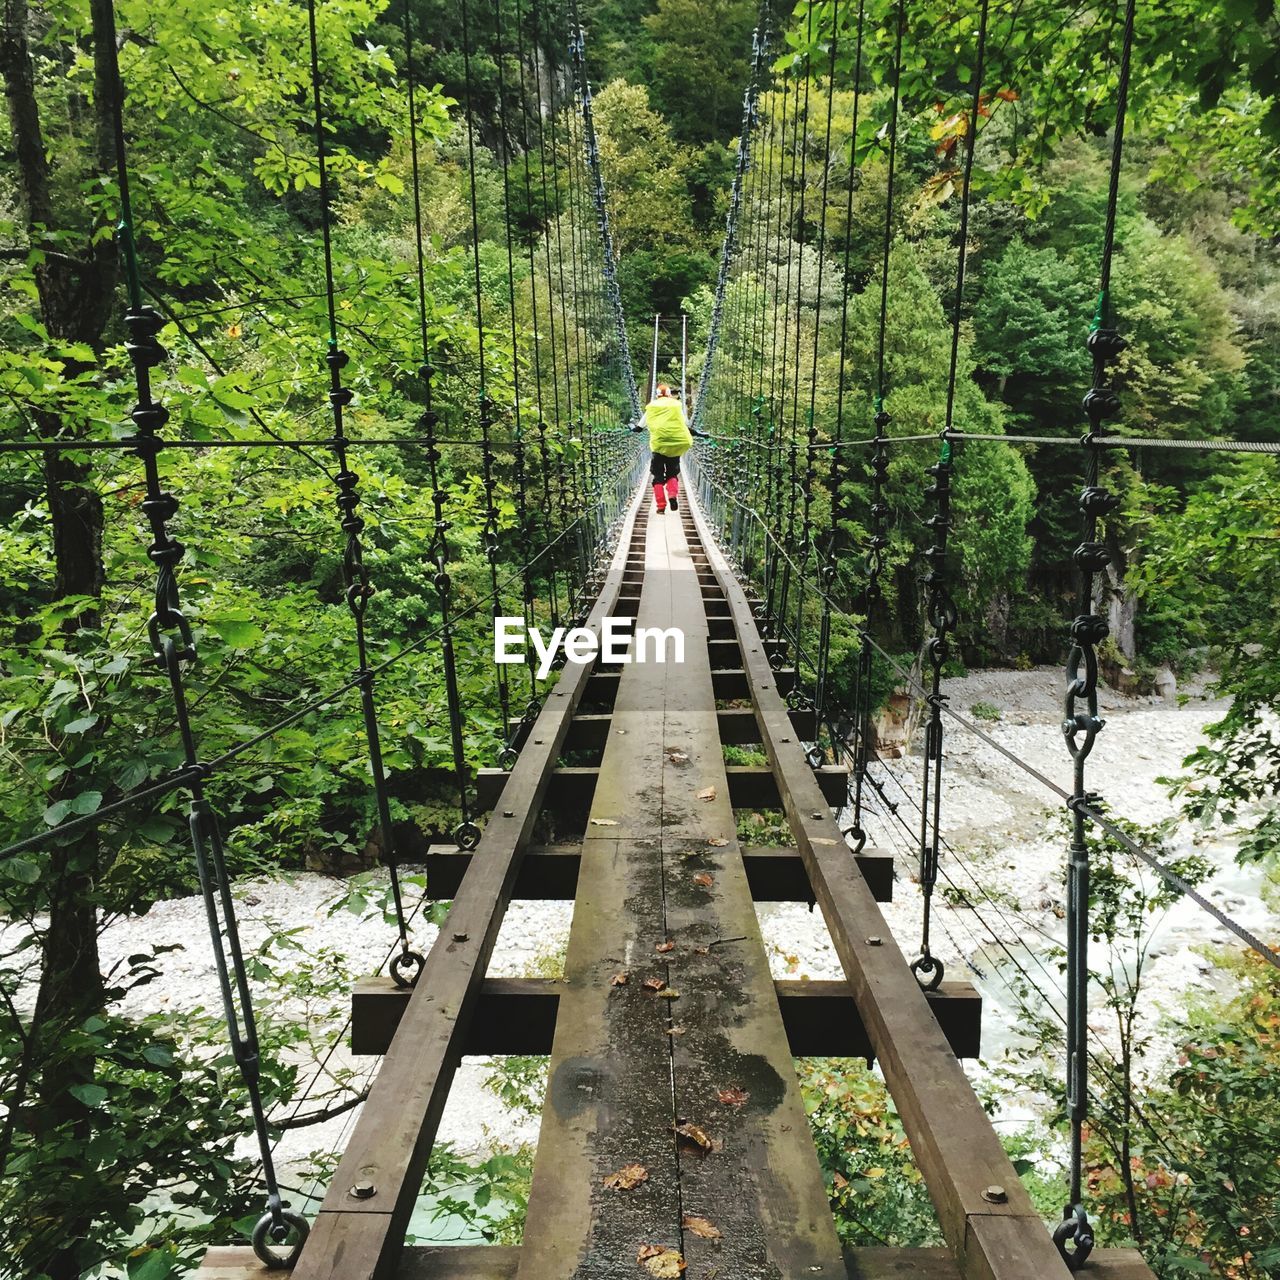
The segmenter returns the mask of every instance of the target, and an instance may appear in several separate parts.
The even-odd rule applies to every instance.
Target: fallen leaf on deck
[[[680,995],[679,991],[668,988],[658,993],[659,998],[671,1000],[679,999]]]
[[[666,987],[666,983],[664,979],[655,977],[651,977],[644,980],[643,986],[647,989],[657,992],[661,991]]]
[[[708,839],[707,844],[712,847],[724,847],[728,846],[730,842],[727,838],[721,837],[713,837]]]
[[[682,1227],[703,1239],[723,1239],[723,1233],[708,1220],[704,1217],[686,1214],[682,1217]]]
[[[699,946],[692,949],[696,955],[709,955],[710,951],[710,946]]]
[[[610,981],[610,986],[622,986],[627,984],[629,980],[629,974],[625,972],[619,972],[612,977]]]
[[[710,786],[697,793],[697,799],[704,801],[712,801],[716,799],[717,793],[715,786]]]
[[[650,1275],[661,1280],[677,1280],[685,1270],[686,1264],[681,1254],[675,1250],[642,1245],[642,1256],[638,1256],[637,1261],[643,1265]],[[644,1252],[644,1250],[656,1250],[655,1252]]]
[[[721,1104],[738,1107],[744,1105],[749,1098],[750,1094],[735,1085],[718,1091],[718,1100]]]
[[[841,1190],[845,1188],[849,1185],[848,1180],[838,1171],[835,1171],[833,1175],[833,1184],[836,1190]]]
[[[718,1141],[710,1137],[702,1128],[689,1122],[671,1126],[676,1135],[701,1153],[705,1154],[718,1151],[721,1145]]]
[[[694,883],[700,886],[708,888],[714,884],[714,878],[711,874],[704,872],[700,872],[693,876]]]
[[[670,1036],[676,1036],[684,1034],[685,1028],[681,1025],[677,1025],[668,1028],[666,1033]]]
[[[644,1166],[638,1163],[631,1163],[624,1166],[619,1170],[604,1177],[602,1181],[605,1186],[611,1189],[629,1190],[633,1189],[648,1178],[648,1171]]]
[[[594,818],[591,821],[592,825],[607,827],[615,827],[620,824],[615,820]]]
[[[677,750],[669,750],[667,753],[669,760],[674,764],[682,764],[687,763],[689,756],[684,752]]]
[[[662,943],[656,944],[655,951],[659,953],[667,953],[673,950],[675,946],[674,942],[669,939]]]
[[[651,1257],[655,1256],[664,1252],[663,1246],[642,1243],[637,1254],[637,1262],[640,1263]]]

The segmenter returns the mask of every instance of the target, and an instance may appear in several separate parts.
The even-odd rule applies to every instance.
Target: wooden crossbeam
[[[612,718],[611,712],[577,714],[573,719],[564,747],[565,752],[602,751],[606,743]],[[724,708],[717,711],[717,723],[722,743],[732,745],[748,745],[760,743],[759,732],[752,707]],[[815,712],[810,709],[789,709],[789,715],[798,740],[811,741],[815,738]],[[520,750],[528,739],[530,726],[514,716],[508,723],[508,733],[515,735],[513,745]]]
[[[516,1280],[520,1257],[520,1247],[465,1246],[411,1246],[404,1249],[394,1280]],[[865,1248],[844,1250],[845,1280],[962,1280],[949,1250],[940,1248]],[[201,1280],[262,1280],[270,1275],[249,1247],[215,1246],[208,1251],[199,1271]],[[1080,1280],[1151,1280],[1151,1274],[1136,1249],[1109,1249],[1092,1252]],[[634,1273],[639,1280],[645,1274],[637,1267]],[[843,1280],[835,1276],[824,1280]]]
[[[563,983],[555,978],[486,978],[461,1051],[467,1055],[549,1055]],[[780,980],[774,986],[792,1056],[871,1058],[873,1049],[845,981]],[[360,978],[352,993],[351,1048],[356,1055],[375,1055],[387,1052],[408,1003],[408,993],[386,976]],[[970,983],[949,981],[928,996],[929,1006],[957,1057],[978,1057],[980,1048],[982,997]]]
[[[545,801],[546,807],[563,814],[584,814],[589,807],[600,775],[600,766],[559,766],[552,773]],[[729,801],[736,808],[779,808],[781,803],[778,785],[772,770],[768,766],[750,765],[726,766]],[[497,767],[478,770],[476,778],[476,808],[483,812],[495,809],[498,805],[511,774]],[[847,799],[848,770],[843,766],[824,765],[813,771],[827,806],[843,806]]]
[[[752,896],[755,902],[814,902],[804,863],[797,849],[745,845],[741,851]],[[575,896],[581,857],[581,844],[531,845],[522,861],[511,897],[522,900],[572,900]],[[441,901],[454,897],[473,855],[452,845],[432,845],[428,850],[425,861],[429,896]],[[888,902],[893,900],[894,866],[892,854],[869,848],[852,856],[877,902]]]

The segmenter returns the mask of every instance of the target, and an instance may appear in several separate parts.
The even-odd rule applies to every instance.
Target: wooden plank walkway
[[[681,522],[671,514],[648,519],[638,626],[680,627],[686,636],[684,664],[639,663],[623,667],[582,854],[532,1191],[518,1271],[519,1280],[633,1280],[643,1245],[682,1252],[692,1274],[769,1278],[845,1274],[739,849],[718,731],[702,591]],[[642,1165],[648,1177],[630,1191],[605,1185],[609,1176],[632,1164]]]

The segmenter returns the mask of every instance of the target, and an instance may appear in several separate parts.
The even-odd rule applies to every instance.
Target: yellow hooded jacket
[[[693,439],[679,400],[674,397],[657,397],[645,407],[643,422],[650,432],[650,446],[652,451],[671,457],[680,457],[692,447]]]

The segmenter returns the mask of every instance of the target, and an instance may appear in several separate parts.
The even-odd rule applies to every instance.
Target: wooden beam
[[[749,700],[752,696],[752,689],[744,668],[719,670],[712,673],[714,693],[717,700]],[[784,696],[794,687],[796,679],[794,668],[784,667],[777,670],[769,670],[771,688],[776,685],[777,690]]]
[[[465,1055],[549,1055],[563,983],[555,978],[486,978],[462,1050]],[[874,1052],[845,981],[775,980],[774,987],[792,1056],[870,1058]],[[385,1054],[402,1019],[409,995],[388,977],[379,975],[359,979],[352,993],[351,1048],[355,1055]],[[980,1054],[982,996],[969,983],[948,981],[928,996],[929,1004],[956,1056],[974,1058]]]
[[[520,1246],[427,1246],[406,1247],[395,1275],[397,1280],[514,1280],[519,1266]],[[960,1273],[947,1248],[856,1248],[843,1251],[847,1280],[960,1280]],[[200,1280],[266,1280],[280,1273],[267,1271],[250,1247],[214,1246],[208,1250],[199,1270]],[[1094,1250],[1082,1275],[1085,1280],[1150,1280],[1151,1274],[1137,1250],[1127,1249]],[[638,1280],[645,1274],[636,1268],[635,1273]]]
[[[581,844],[531,845],[523,857],[511,898],[519,900],[572,900],[575,896],[581,857]],[[804,863],[796,849],[747,845],[740,848],[754,902],[814,902]],[[428,895],[437,900],[453,899],[473,855],[452,845],[432,845],[425,857]],[[877,902],[893,901],[894,864],[892,855],[869,847],[853,857]]]
[[[585,818],[601,773],[600,766],[558,766],[552,775],[544,802],[545,807],[566,818]],[[725,768],[730,803],[737,808],[779,808],[782,803],[774,772],[765,765],[732,765]],[[512,774],[498,767],[478,770],[476,777],[476,808],[485,813],[498,807]],[[847,801],[848,770],[843,766],[822,766],[812,772],[823,794],[825,805],[841,808]]]
[[[759,745],[761,738],[753,707],[738,707],[733,708],[722,708],[717,711],[717,721],[722,743],[729,745]],[[797,739],[812,743],[816,736],[816,722],[814,709],[789,709],[788,713]]]
[[[382,1064],[294,1270],[295,1280],[390,1280],[395,1275],[450,1086],[515,879],[573,715],[589,683],[589,668],[571,663],[546,699],[526,748],[513,769],[506,788],[507,806],[490,817],[471,863],[411,995],[399,1031]],[[604,585],[586,625],[598,633],[620,593],[623,565],[639,508],[639,494],[629,510]],[[374,1188],[365,1199],[350,1194],[356,1183]]]
[[[864,1024],[932,1198],[939,1224],[964,1280],[1071,1280],[1064,1264],[906,962],[884,918],[846,852],[843,839],[796,741],[745,594],[694,508],[694,516],[731,606],[744,656],[744,667],[768,756],[776,772],[785,811]],[[994,1203],[989,1188],[1002,1187],[1004,1200]]]

